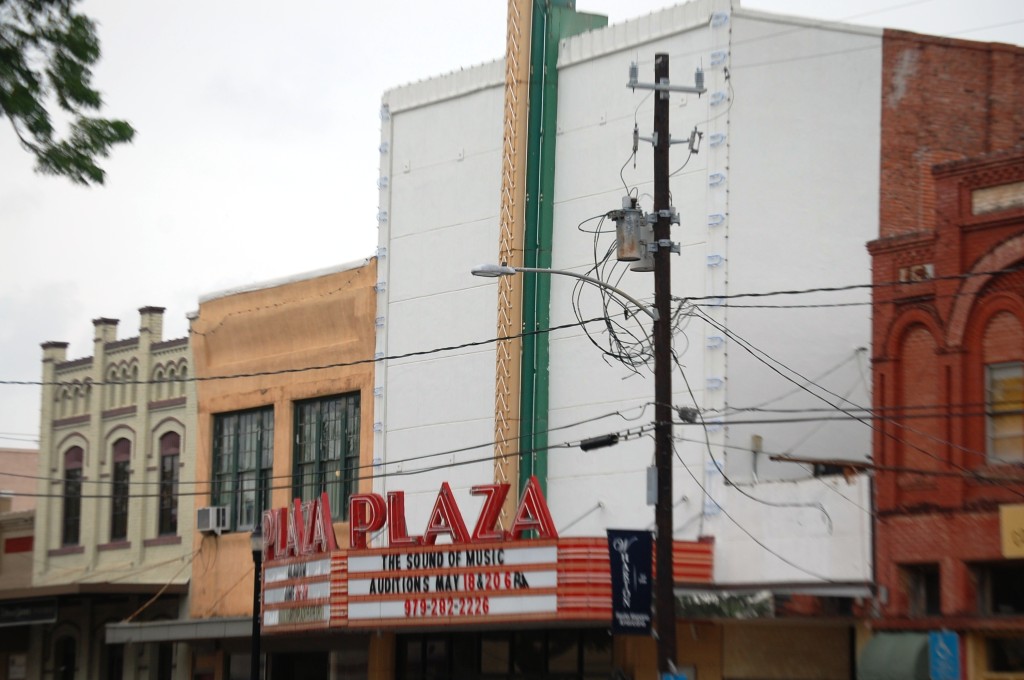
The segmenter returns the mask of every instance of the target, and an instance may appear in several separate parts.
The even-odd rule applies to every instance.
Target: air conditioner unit
[[[203,533],[213,533],[220,535],[222,531],[230,529],[228,508],[224,506],[213,506],[211,507],[202,507],[197,510],[197,530]]]

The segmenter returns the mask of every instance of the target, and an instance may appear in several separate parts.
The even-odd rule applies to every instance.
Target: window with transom
[[[339,520],[347,516],[348,497],[357,489],[359,475],[360,413],[359,392],[295,402],[294,496],[305,501],[313,499],[327,491],[333,516]]]
[[[274,412],[272,406],[252,410],[214,415],[213,467],[211,500],[214,506],[225,506],[229,508],[230,530],[252,530],[260,519],[262,511],[269,507],[273,458]]]

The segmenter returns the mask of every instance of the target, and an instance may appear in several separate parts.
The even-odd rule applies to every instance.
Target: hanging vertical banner
[[[929,676],[931,680],[961,680],[959,635],[953,631],[929,631]]]
[[[619,634],[632,634],[649,635],[651,630],[652,578],[652,534],[646,531],[608,529],[608,538],[612,587],[612,632]]]

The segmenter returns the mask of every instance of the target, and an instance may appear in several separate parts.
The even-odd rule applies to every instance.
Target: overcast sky
[[[380,0],[368,4],[331,0],[176,0],[172,2],[85,1],[82,9],[99,23],[103,57],[93,79],[105,98],[107,116],[128,119],[138,130],[136,141],[102,163],[109,174],[104,188],[80,188],[63,179],[34,174],[33,159],[19,148],[6,120],[0,120],[0,224],[3,240],[0,274],[0,381],[40,380],[40,342],[69,341],[69,359],[91,354],[92,318],[120,318],[119,338],[137,335],[139,306],[166,306],[165,340],[187,334],[186,313],[197,308],[200,295],[251,282],[300,273],[373,255],[376,245],[379,108],[382,93],[389,88],[502,57],[504,49],[506,3],[493,0]],[[744,8],[1024,45],[1024,2],[1007,0],[743,0]],[[35,447],[38,431],[39,387],[0,384],[0,447]],[[606,14],[615,24],[670,5],[663,0],[578,0],[578,10]]]

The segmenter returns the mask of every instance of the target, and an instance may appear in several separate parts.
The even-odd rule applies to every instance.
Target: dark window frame
[[[73,637],[69,635],[63,635],[56,640],[54,644],[54,671],[53,676],[58,680],[74,680],[76,675],[77,663],[78,641]]]
[[[212,486],[211,501],[214,506],[225,506],[229,508],[229,531],[251,531],[260,520],[263,509],[270,508],[270,492],[273,462],[274,432],[274,406],[257,408],[214,415],[212,468],[211,473]]]
[[[938,616],[942,616],[941,577],[941,569],[939,563],[925,563],[903,565],[908,603],[908,615],[916,618]]]
[[[985,668],[990,672],[997,672],[1010,673],[1024,671],[1024,636],[994,635],[985,638]]]
[[[158,440],[160,456],[159,504],[158,517],[158,536],[176,535],[178,526],[178,494],[180,459],[181,435],[177,432],[172,431],[164,434]]]
[[[111,451],[112,473],[110,523],[110,542],[126,541],[127,537],[129,516],[131,443],[127,438],[120,438],[113,443]]]
[[[77,546],[80,540],[81,510],[84,451],[80,446],[73,446],[64,453],[64,472],[62,522],[62,546]]]
[[[360,475],[361,411],[360,392],[351,392],[295,402],[293,406],[294,427],[293,448],[293,495],[305,501],[313,500],[326,490],[330,501],[332,515],[335,520],[348,519],[348,497],[357,492]]]
[[[164,641],[157,644],[156,676],[157,680],[173,680],[176,663],[175,642]]]
[[[974,565],[973,570],[977,586],[977,602],[979,615],[999,617],[1024,615],[1024,579],[1021,578],[1024,573],[1024,560],[1008,560],[1000,562]]]
[[[109,680],[122,680],[124,674],[125,644],[105,644],[104,661],[105,670],[103,676]]]
[[[1021,384],[1024,383],[1024,361],[1001,361],[985,364],[986,451],[989,464],[999,465],[1024,463],[1024,401]],[[1012,451],[1010,456],[1006,456],[1006,442],[1017,442]],[[1000,381],[1012,381],[1017,380],[1016,389],[1008,385],[1000,388]],[[1004,374],[1001,378],[998,374]]]

